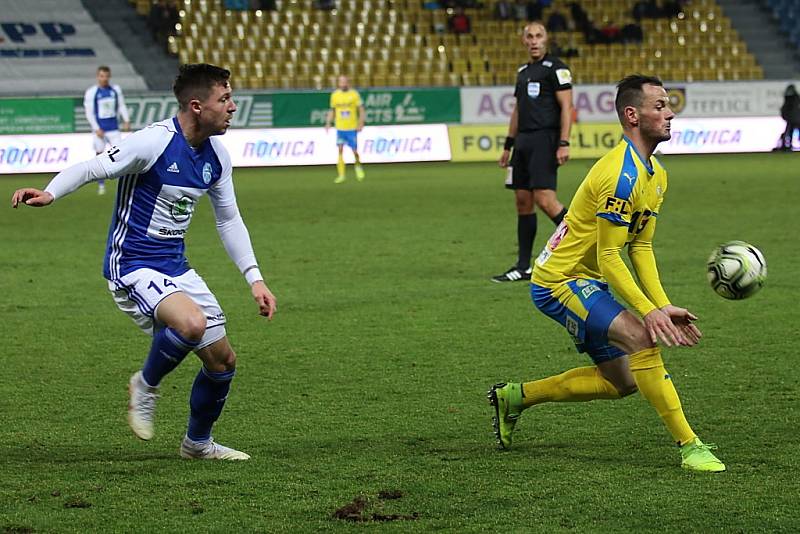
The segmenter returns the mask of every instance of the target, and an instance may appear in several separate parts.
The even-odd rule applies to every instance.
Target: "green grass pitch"
[[[493,164],[367,165],[367,181],[333,186],[335,167],[236,170],[239,204],[280,311],[271,324],[258,316],[245,283],[221,248],[207,199],[201,203],[187,238],[188,258],[216,294],[228,316],[228,332],[239,359],[238,375],[214,437],[253,455],[247,463],[184,462],[177,455],[188,412],[188,394],[199,361],[190,358],[164,381],[153,441],[136,441],[125,422],[127,378],[140,366],[150,342],[114,305],[102,278],[102,259],[114,195],[99,197],[92,185],[44,210],[8,208],[12,190],[27,185],[43,187],[48,176],[0,177],[0,271],[2,340],[0,384],[0,527],[7,532],[276,532],[361,531],[365,526],[332,518],[333,511],[362,495],[365,516],[399,520],[374,525],[386,531],[515,532],[754,532],[799,530],[798,425],[798,211],[800,159],[794,154],[664,157],[671,180],[655,241],[662,279],[674,302],[697,312],[705,339],[694,349],[665,349],[665,358],[693,427],[705,441],[716,443],[729,472],[710,477],[681,471],[678,452],[651,407],[638,395],[617,402],[547,405],[526,412],[519,424],[512,452],[495,451],[485,390],[494,382],[538,378],[587,363],[560,328],[533,308],[525,284],[497,285],[488,279],[514,263],[516,242],[512,195],[502,188],[503,173]],[[749,240],[763,251],[770,267],[766,287],[750,300],[729,303],[714,294],[705,281],[705,260],[714,246],[729,239]],[[573,161],[560,170],[560,197],[567,202],[592,161]],[[554,226],[540,214],[535,248],[538,252]]]

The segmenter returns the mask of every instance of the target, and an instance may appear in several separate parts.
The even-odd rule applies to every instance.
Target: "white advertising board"
[[[88,133],[81,134],[25,135],[21,136],[0,136],[0,174],[48,172],[56,172],[77,163],[90,159],[95,155],[92,145],[92,134]]]
[[[221,138],[231,154],[233,165],[239,167],[335,164],[338,158],[335,129],[331,129],[327,132],[322,128],[287,128],[283,129],[247,129],[231,130]],[[442,124],[426,125],[374,126],[365,128],[358,135],[358,150],[362,163],[414,162],[421,161],[448,161],[451,157],[447,126]],[[350,150],[345,148],[345,161],[349,163],[354,161]]]
[[[678,117],[686,118],[701,117],[778,116],[786,86],[793,81],[742,82],[665,83],[674,110]],[[514,108],[513,86],[500,87],[470,87],[461,89],[462,124],[494,124],[507,123]],[[578,85],[573,88],[573,101],[580,122],[613,122],[617,120],[614,103],[616,88],[610,85]]]
[[[779,117],[694,118],[681,118],[673,119],[671,126],[671,140],[659,144],[658,151],[665,154],[735,153],[760,152],[769,152],[778,145],[779,138],[785,129],[785,122]]]
[[[293,129],[233,129],[220,137],[230,154],[234,167],[285,166],[335,164],[338,158],[335,129],[325,132],[324,128],[297,128]],[[449,161],[451,157],[449,138],[446,124],[426,125],[376,126],[366,128],[358,135],[358,148],[362,163],[376,163],[431,161]],[[0,174],[57,172],[69,166],[93,157],[92,134],[73,134],[13,136],[0,136]],[[353,162],[351,150],[345,149],[345,161]]]

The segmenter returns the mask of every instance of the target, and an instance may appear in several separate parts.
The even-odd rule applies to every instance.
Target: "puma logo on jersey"
[[[167,168],[167,172],[176,173],[180,173],[180,171],[176,162],[174,162]]]
[[[623,176],[628,179],[630,185],[633,185],[636,179],[636,177],[630,175],[629,173],[625,172],[624,171]]]

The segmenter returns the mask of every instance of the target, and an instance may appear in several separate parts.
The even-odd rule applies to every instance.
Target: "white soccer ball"
[[[732,241],[721,245],[714,250],[708,260],[707,269],[708,280],[715,292],[726,299],[737,300],[749,297],[756,293],[763,285],[767,275],[767,268],[764,256],[757,248],[743,241]]]

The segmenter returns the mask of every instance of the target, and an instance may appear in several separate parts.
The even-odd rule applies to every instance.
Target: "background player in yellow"
[[[345,145],[349,146],[353,152],[355,160],[355,170],[356,178],[361,182],[366,176],[360,163],[360,159],[357,149],[357,133],[364,129],[365,111],[359,93],[351,88],[347,76],[339,76],[337,82],[338,88],[331,94],[329,111],[326,118],[325,128],[327,133],[333,120],[337,131],[336,141],[338,146],[337,177],[334,182],[338,184],[345,182],[345,165],[343,151]]]
[[[625,135],[620,143],[594,165],[576,192],[565,218],[556,230],[535,262],[531,286],[532,299],[538,309],[565,327],[581,352],[586,352],[593,359],[594,366],[576,368],[548,378],[524,383],[497,384],[489,390],[489,401],[495,408],[494,428],[500,447],[510,448],[514,426],[524,409],[541,403],[617,399],[639,391],[655,409],[680,448],[683,467],[699,471],[723,472],[726,466],[709,451],[714,447],[701,442],[687,422],[671,377],[664,367],[658,342],[668,346],[694,346],[702,335],[693,322],[697,318],[686,309],[672,305],[661,285],[652,246],[657,217],[667,188],[666,172],[652,155],[658,143],[670,139],[670,123],[673,117],[666,92],[658,78],[632,74],[617,85],[616,108]],[[626,245],[641,288],[619,255]],[[610,293],[609,285],[636,311],[641,318],[619,304]]]

